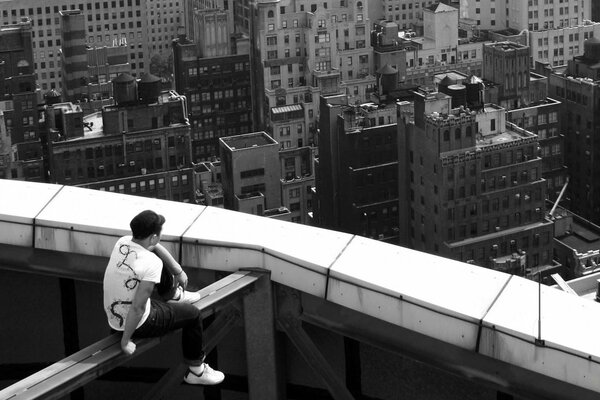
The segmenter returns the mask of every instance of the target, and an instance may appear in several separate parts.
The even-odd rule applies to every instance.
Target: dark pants
[[[182,349],[185,362],[189,365],[200,365],[204,362],[205,355],[203,351],[202,334],[202,319],[199,310],[193,305],[186,303],[168,303],[163,301],[151,299],[151,310],[149,315],[145,322],[135,331],[133,337],[153,337],[162,336],[169,332],[182,328]],[[161,277],[161,282],[157,287],[159,295],[166,299],[171,298],[170,291],[175,288],[173,281],[173,277],[163,268],[163,274]]]

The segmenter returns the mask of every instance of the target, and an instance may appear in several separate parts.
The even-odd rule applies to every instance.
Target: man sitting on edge
[[[182,268],[166,249],[159,244],[165,217],[147,209],[135,216],[129,224],[133,235],[120,238],[115,245],[106,269],[103,282],[104,306],[110,327],[114,330],[123,332],[120,346],[125,354],[132,355],[137,348],[131,338],[158,337],[182,327],[182,348],[184,361],[190,366],[183,379],[188,384],[215,385],[224,381],[224,374],[211,368],[204,360],[205,356],[202,340],[202,319],[199,309],[191,304],[201,299],[198,293],[186,291],[188,278]],[[151,297],[156,285],[158,294],[166,301],[155,300]]]

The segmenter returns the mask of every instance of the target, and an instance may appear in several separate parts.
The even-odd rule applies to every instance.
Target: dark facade
[[[296,222],[304,224],[308,224],[310,220],[309,215],[313,210],[313,191],[315,180],[313,171],[314,167],[314,159],[312,149],[308,147],[296,148],[280,150],[279,156],[281,171],[281,195],[282,205],[290,210],[292,222]]]
[[[591,14],[592,21],[599,22],[600,22],[600,3],[596,2],[593,1],[591,5],[592,9],[592,16]]]
[[[395,103],[383,104],[368,103],[358,106],[350,106],[345,103],[345,96],[321,97],[319,156],[316,174],[316,186],[315,225],[322,227],[370,237],[392,243],[398,243],[398,171],[396,117]]]
[[[537,154],[538,141],[536,136],[505,121],[505,109],[490,104],[477,111],[451,107],[452,98],[439,93],[418,95],[412,110],[410,105],[399,105],[399,169],[401,175],[399,193],[401,208],[400,212],[401,234],[401,244],[415,249],[520,275],[526,275],[540,267],[552,265],[552,222],[545,219],[545,185],[541,175],[541,160]]]
[[[571,211],[596,224],[600,224],[600,188],[597,177],[600,173],[600,136],[600,120],[597,106],[600,102],[600,92],[598,84],[600,77],[600,40],[593,38],[585,41],[585,53],[569,62],[566,70],[563,74],[553,73],[549,75],[550,95],[562,102],[559,117],[561,131],[564,135],[565,147],[565,162],[568,168],[570,178],[567,188],[568,205]]]
[[[44,181],[45,177],[42,159],[42,151],[39,135],[36,84],[33,66],[32,37],[31,24],[29,20],[13,25],[5,25],[0,27],[0,101],[2,105],[0,109],[0,122],[3,126],[0,130],[4,133],[0,139],[0,178],[8,178],[38,181]]]
[[[192,132],[192,156],[195,163],[219,156],[219,138],[247,133],[253,131],[253,103],[251,97],[250,63],[248,54],[238,54],[204,58],[199,54],[196,44],[188,40],[183,35],[173,41],[175,85],[177,92],[187,97],[189,106],[189,116]]]
[[[69,103],[59,103],[46,107],[45,122],[50,140],[49,149],[51,163],[51,180],[60,184],[76,185],[110,191],[181,201],[194,201],[195,195],[193,171],[191,167],[191,140],[185,98],[172,91],[159,92],[160,81],[138,82],[131,76],[122,75],[113,81],[117,105],[104,107],[102,111],[84,117],[80,106]]]

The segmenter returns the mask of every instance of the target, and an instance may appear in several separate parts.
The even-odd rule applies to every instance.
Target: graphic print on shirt
[[[124,306],[128,306],[132,304],[132,302],[130,301],[115,301],[111,303],[110,308],[110,312],[113,316],[115,318],[118,320],[119,327],[123,327],[124,322],[124,318],[123,314],[124,314],[128,311],[128,307],[124,307]],[[119,306],[122,306],[123,310],[119,312],[114,309]]]
[[[127,271],[126,278],[123,283],[128,292],[135,289],[140,281],[135,271],[130,265],[128,260],[137,259],[137,253],[126,244],[122,244],[119,248],[119,252],[125,257],[115,265],[117,269],[121,269],[125,268]],[[118,320],[119,327],[123,327],[126,315],[129,309],[127,306],[132,304],[132,300],[116,299],[110,304],[109,309],[111,315]]]
[[[117,268],[125,267],[130,270],[134,277],[131,277],[124,282],[126,289],[132,290],[136,288],[140,280],[138,279],[137,275],[131,266],[127,262],[129,255],[132,255],[132,258],[137,259],[137,253],[133,250],[131,250],[130,246],[126,244],[122,244],[119,248],[119,252],[124,256],[123,260],[117,263]]]

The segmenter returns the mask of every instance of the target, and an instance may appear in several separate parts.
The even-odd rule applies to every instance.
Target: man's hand
[[[123,352],[127,355],[131,355],[135,352],[136,348],[136,344],[129,340],[126,341],[121,341],[121,348]]]
[[[178,283],[180,287],[181,285],[185,291],[186,288],[188,283],[188,277],[184,270],[182,269],[180,274],[174,276],[175,279]]]

